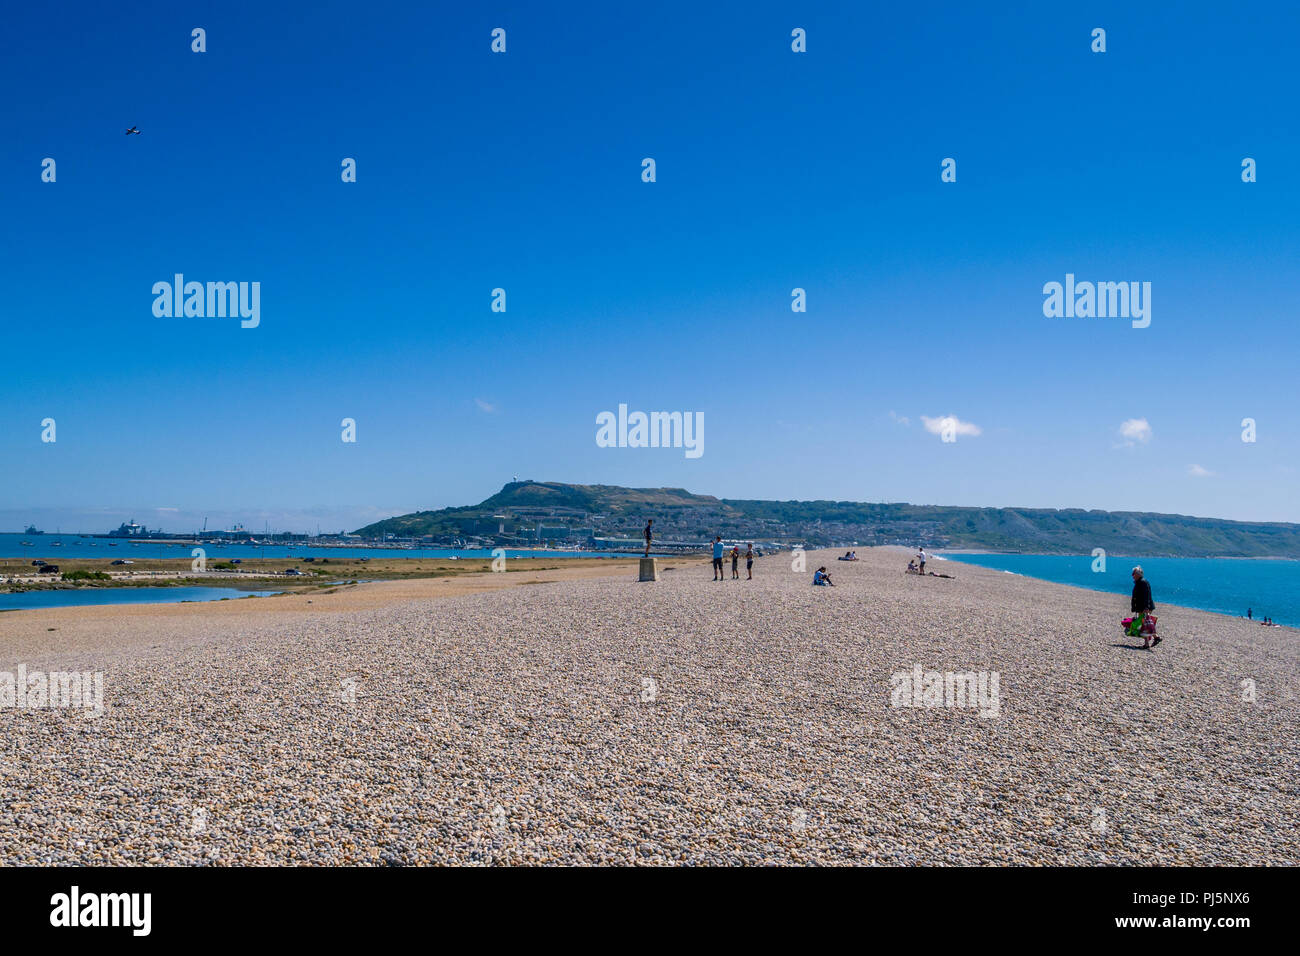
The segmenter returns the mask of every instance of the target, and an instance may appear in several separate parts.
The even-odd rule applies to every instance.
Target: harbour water
[[[180,603],[187,601],[203,602],[243,598],[252,596],[263,597],[281,593],[273,590],[257,590],[249,591],[228,587],[183,586],[163,587],[132,586],[105,588],[78,588],[0,593],[0,611],[10,610],[99,605]]]
[[[208,558],[216,560],[265,558],[276,559],[311,557],[350,558],[449,558],[468,559],[493,557],[492,549],[402,548],[366,546],[251,545],[243,544],[209,543],[203,545],[122,538],[96,538],[72,534],[40,534],[0,533],[0,559],[41,559],[55,564],[60,559],[82,559],[109,558],[188,559],[193,548],[202,546]],[[518,549],[506,548],[507,558],[637,557],[640,553]]]

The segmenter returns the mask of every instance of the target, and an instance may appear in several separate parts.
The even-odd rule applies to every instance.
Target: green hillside
[[[1078,509],[1011,509],[833,501],[773,501],[720,499],[675,488],[637,489],[614,486],[514,481],[478,505],[414,513],[379,521],[355,532],[371,539],[384,536],[484,537],[517,543],[536,533],[537,526],[592,529],[597,537],[638,536],[646,518],[654,517],[659,540],[697,542],[717,535],[816,546],[849,542],[1050,553],[1088,553],[1098,547],[1113,553],[1183,556],[1300,557],[1300,524],[1247,522],[1152,513],[1090,511]]]

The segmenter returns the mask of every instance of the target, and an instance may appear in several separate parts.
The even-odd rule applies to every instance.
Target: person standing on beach
[[[739,579],[738,566],[740,555],[738,545],[733,547],[731,555],[731,561],[732,579]]]
[[[923,546],[919,551],[918,557],[920,573],[924,574],[927,558]]]
[[[652,539],[652,527],[653,519],[648,519],[648,520],[644,530],[645,550],[645,557],[649,558]]]
[[[720,534],[715,539],[712,552],[713,558],[712,563],[715,576],[714,580],[725,580],[723,568],[723,558],[724,548]]]
[[[752,569],[754,558],[752,543],[747,545],[746,560],[747,580],[752,580]]]
[[[1139,565],[1132,569],[1131,575],[1134,581],[1134,586],[1131,599],[1131,612],[1138,615],[1144,623],[1149,613],[1155,610],[1151,586],[1144,576],[1143,570]],[[1160,643],[1161,639],[1158,635],[1154,635],[1154,644],[1150,634],[1146,633],[1144,628],[1142,633],[1145,649]]]

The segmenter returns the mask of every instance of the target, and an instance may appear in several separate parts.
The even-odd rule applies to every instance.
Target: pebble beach
[[[860,562],[836,562],[836,552],[810,552],[802,574],[785,554],[758,559],[753,581],[713,581],[707,559],[659,558],[660,581],[638,583],[634,565],[514,578],[510,572],[463,580],[363,584],[337,596],[260,598],[209,606],[85,608],[0,613],[0,671],[102,671],[103,714],[56,708],[0,708],[0,864],[389,865],[425,864],[1290,865],[1300,858],[1300,644],[1295,631],[1162,604],[1159,579],[1153,582],[1164,642],[1150,652],[1119,630],[1129,600],[954,562],[930,563],[954,579],[903,575],[907,551],[860,549]],[[997,710],[901,697],[900,680],[913,673],[996,675]],[[836,587],[811,588],[811,571],[828,565]]]

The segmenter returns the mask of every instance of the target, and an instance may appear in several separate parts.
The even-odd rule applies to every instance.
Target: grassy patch
[[[89,570],[84,568],[61,573],[61,577],[63,581],[106,581],[111,580],[110,575],[105,572],[96,570]]]

